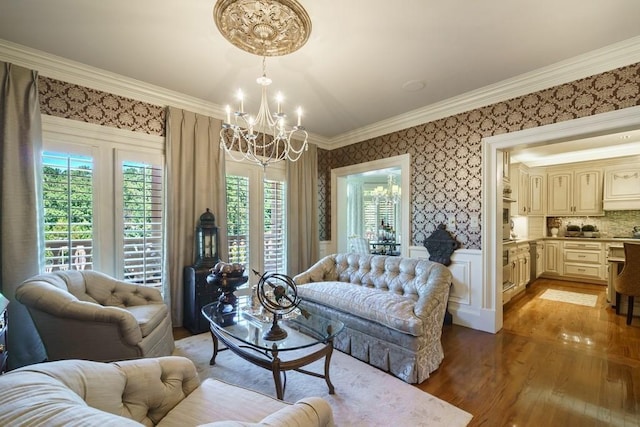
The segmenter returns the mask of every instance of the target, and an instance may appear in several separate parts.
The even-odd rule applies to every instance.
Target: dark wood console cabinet
[[[207,320],[202,316],[201,311],[202,307],[207,304],[218,300],[221,294],[220,290],[217,286],[208,284],[206,278],[210,273],[210,267],[201,267],[189,266],[184,268],[184,307],[183,326],[193,334],[197,334],[209,331],[209,325]]]
[[[4,373],[7,369],[8,349],[7,345],[8,323],[8,305],[9,301],[0,293],[0,374]]]

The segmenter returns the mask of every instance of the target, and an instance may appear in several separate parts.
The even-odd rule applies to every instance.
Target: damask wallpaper
[[[481,140],[485,137],[555,123],[605,112],[640,105],[640,63],[639,63],[534,93],[413,127],[334,150],[318,149],[320,240],[331,240],[331,204],[330,169],[386,158],[407,153],[411,153],[411,244],[419,245],[451,214],[456,215],[457,227],[455,236],[464,248],[481,249],[480,231],[469,230],[470,213],[481,213]],[[147,103],[40,76],[39,80],[40,106],[43,114],[162,136],[165,132],[165,107]]]
[[[469,230],[470,213],[481,213],[481,179],[482,173],[481,138],[564,121],[633,106],[640,105],[640,63],[488,106],[438,120],[330,151],[319,149],[320,240],[331,240],[330,169],[411,153],[411,245],[419,245],[451,214],[456,215],[457,229],[453,234],[464,248],[481,249],[480,231]]]
[[[40,109],[42,114],[54,116],[123,129],[155,135],[164,136],[165,128],[165,107],[150,104],[57,80],[39,76],[38,87],[39,85]]]

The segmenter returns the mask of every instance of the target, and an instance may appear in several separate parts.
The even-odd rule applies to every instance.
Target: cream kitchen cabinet
[[[544,243],[544,267],[543,271],[545,276],[556,277],[562,275],[562,258],[560,241],[556,240],[546,240]]]
[[[530,279],[535,279],[541,276],[545,270],[545,262],[544,264],[545,256],[544,252],[545,248],[545,242],[541,240],[536,242],[535,251],[532,255],[536,258],[530,262],[535,263],[535,276]]]
[[[511,186],[512,192],[511,197],[516,200],[512,207],[512,215],[524,216],[528,215],[529,207],[529,173],[528,168],[524,165],[519,163],[511,165],[511,170],[510,174],[511,178]]]
[[[530,271],[530,248],[529,243],[519,243],[509,248],[509,257],[511,268],[511,281],[514,285],[512,293],[512,296],[517,295],[525,289],[531,278]]]
[[[563,241],[563,277],[580,279],[602,283],[606,283],[606,271],[605,254],[602,242],[589,242]]]
[[[640,168],[636,165],[622,165],[609,168],[605,171],[604,184],[604,209],[609,210],[635,210],[640,209]]]
[[[603,179],[602,169],[580,169],[565,171],[549,172],[547,176],[548,188],[548,215],[554,216],[563,215],[603,215],[603,209],[602,203],[603,197],[602,193]]]
[[[534,216],[537,215],[546,215],[546,185],[545,175],[542,173],[533,172],[533,169],[529,175],[529,191],[528,198],[529,202],[528,211],[528,215]]]

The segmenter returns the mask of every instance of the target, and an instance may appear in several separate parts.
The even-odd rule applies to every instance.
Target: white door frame
[[[496,332],[502,328],[503,322],[502,297],[501,231],[501,200],[502,176],[498,174],[498,150],[504,150],[523,145],[533,145],[550,144],[590,137],[640,129],[640,106],[636,106],[577,119],[495,136],[483,138],[482,143],[483,167],[482,172],[483,188],[482,207],[483,205],[482,232],[483,276],[482,309],[488,313],[483,318],[490,323],[479,329]]]
[[[337,238],[346,234],[346,217],[337,212],[346,212],[347,194],[347,177],[351,175],[388,168],[401,168],[401,227],[400,232],[401,256],[408,256],[410,227],[410,173],[410,155],[408,154],[337,168],[331,170],[331,252],[348,252],[347,240]]]

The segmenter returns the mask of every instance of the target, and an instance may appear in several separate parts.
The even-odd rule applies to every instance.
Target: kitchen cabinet
[[[541,216],[546,214],[546,181],[544,173],[538,173],[532,171],[529,175],[528,215],[533,216]]]
[[[565,215],[603,215],[602,200],[603,200],[602,189],[602,170],[597,168],[592,169],[586,169],[566,170],[554,172],[549,172],[547,176],[548,188],[548,215],[554,216]]]
[[[535,276],[532,275],[532,279],[539,278],[543,273],[545,269],[544,261],[545,259],[544,249],[545,247],[545,242],[541,240],[536,242],[535,251],[531,253],[535,258],[530,262],[535,265]]]
[[[560,241],[545,241],[544,246],[544,275],[548,276],[555,277],[562,275],[561,250]]]
[[[511,184],[512,194],[511,196],[515,201],[511,215],[524,216],[528,215],[529,209],[529,175],[528,168],[521,164],[515,164],[511,166]]]
[[[511,269],[511,281],[514,285],[513,287],[512,296],[517,295],[525,289],[531,278],[530,271],[530,254],[529,243],[519,243],[509,248],[509,257]]]
[[[603,242],[585,242],[563,241],[563,276],[581,279],[588,279],[589,281],[606,282],[606,271],[603,246]]]
[[[604,193],[603,208],[606,210],[635,210],[640,209],[640,168],[636,165],[622,165],[609,168],[605,171],[604,184]]]

